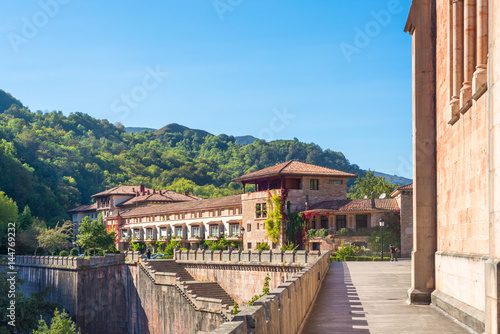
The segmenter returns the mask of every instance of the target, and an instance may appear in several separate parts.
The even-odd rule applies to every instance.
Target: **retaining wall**
[[[301,271],[307,262],[312,262],[320,256],[319,251],[300,251],[296,252],[290,251],[284,252],[256,251],[176,251],[177,263],[181,264],[196,280],[217,282],[240,306],[246,306],[253,296],[261,294],[265,280],[266,275],[270,275],[270,289],[274,289],[297,273]]]
[[[296,333],[304,320],[330,264],[330,252],[325,252],[319,258],[308,264],[299,272],[290,279],[255,302],[253,306],[246,307],[229,322],[225,323],[217,329],[210,333],[217,334],[243,334],[252,333],[263,334],[286,333]]]

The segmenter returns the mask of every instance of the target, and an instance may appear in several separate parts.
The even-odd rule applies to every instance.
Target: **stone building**
[[[86,215],[96,216],[102,213],[109,230],[118,231],[117,247],[121,250],[127,249],[130,241],[141,241],[154,245],[156,241],[180,241],[184,248],[197,249],[204,240],[219,240],[223,237],[229,240],[241,242],[244,249],[255,249],[259,243],[267,242],[273,249],[279,248],[285,240],[285,226],[281,226],[281,232],[277,238],[277,242],[271,242],[264,224],[271,210],[275,210],[271,198],[278,198],[278,210],[285,209],[293,214],[301,212],[312,217],[308,220],[308,228],[317,229],[326,228],[331,235],[344,226],[355,230],[378,225],[378,220],[383,213],[392,212],[399,214],[408,211],[399,209],[407,196],[401,202],[403,192],[396,191],[398,198],[347,200],[347,180],[358,175],[296,161],[290,161],[238,177],[232,181],[242,183],[245,191],[243,194],[202,200],[194,195],[148,189],[143,186],[119,186],[92,196],[97,200],[92,206],[84,206],[71,210],[75,221],[79,221]],[[322,242],[321,246],[316,241],[308,245],[312,249],[324,250],[335,248],[335,243]],[[254,185],[254,191],[246,192],[248,184]]]
[[[478,332],[499,333],[499,304],[500,218],[500,108],[497,104],[500,88],[496,83],[499,77],[497,67],[500,44],[496,42],[500,34],[500,2],[496,0],[457,0],[451,1],[413,0],[405,28],[413,37],[413,91],[414,213],[414,249],[412,253],[412,280],[408,298],[414,303],[433,303]]]

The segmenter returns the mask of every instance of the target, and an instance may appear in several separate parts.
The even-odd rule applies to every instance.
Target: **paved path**
[[[407,292],[410,282],[410,260],[394,262],[332,262],[310,315],[303,328],[302,334],[352,333],[369,334],[382,333],[386,334],[395,333],[399,334],[408,333],[471,333],[459,325],[432,306],[422,306],[410,305],[406,304]]]

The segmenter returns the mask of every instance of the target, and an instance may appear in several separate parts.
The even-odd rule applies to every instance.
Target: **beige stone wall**
[[[302,181],[303,187],[303,191],[304,201],[307,194],[309,197],[309,203],[312,204],[318,203],[323,201],[334,200],[341,200],[347,198],[346,182],[344,179],[342,184],[338,185],[334,184],[328,184],[328,180],[333,180],[333,178],[307,177],[303,177]],[[310,179],[319,179],[319,185],[318,190],[310,190]]]
[[[413,246],[413,196],[412,192],[406,192],[398,194],[397,199],[400,209],[401,247],[401,257],[409,257],[411,254]]]
[[[449,2],[441,1],[437,4],[437,98],[436,102],[437,160],[437,222],[438,226],[437,243],[438,251],[478,254],[487,254],[489,245],[487,194],[488,194],[488,144],[487,111],[488,91],[464,114],[459,119],[454,125],[447,124],[452,119],[449,105],[450,99],[449,47],[448,14]]]
[[[485,300],[484,296],[485,282],[484,269],[485,262],[477,255],[470,255],[442,252],[436,252],[436,289],[481,311],[484,312],[485,308]]]
[[[252,306],[247,307],[243,309],[233,318],[231,322],[227,322],[211,333],[224,334],[265,333],[297,333],[308,312],[310,306],[330,265],[330,253],[326,252],[312,263],[307,265],[302,271],[273,290],[267,295],[262,297]]]

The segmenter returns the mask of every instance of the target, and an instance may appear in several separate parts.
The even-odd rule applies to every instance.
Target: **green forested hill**
[[[182,133],[165,132],[161,134],[146,132],[127,134],[122,126],[110,124],[107,120],[99,120],[82,113],[75,113],[65,116],[60,112],[31,112],[17,103],[11,104],[0,115],[0,189],[17,202],[19,208],[29,205],[33,214],[52,223],[67,217],[66,211],[80,204],[88,204],[91,195],[110,187],[122,184],[144,184],[149,187],[179,191],[187,190],[197,195],[207,197],[233,194],[241,191],[240,184],[231,183],[232,178],[288,160],[293,159],[364,175],[357,165],[351,165],[342,153],[322,149],[317,145],[303,143],[297,140],[280,140],[269,142],[258,140],[251,144],[240,146],[233,136],[221,135],[215,136],[211,135],[201,136],[197,131],[186,130]],[[0,101],[8,100],[6,93],[0,90]]]

